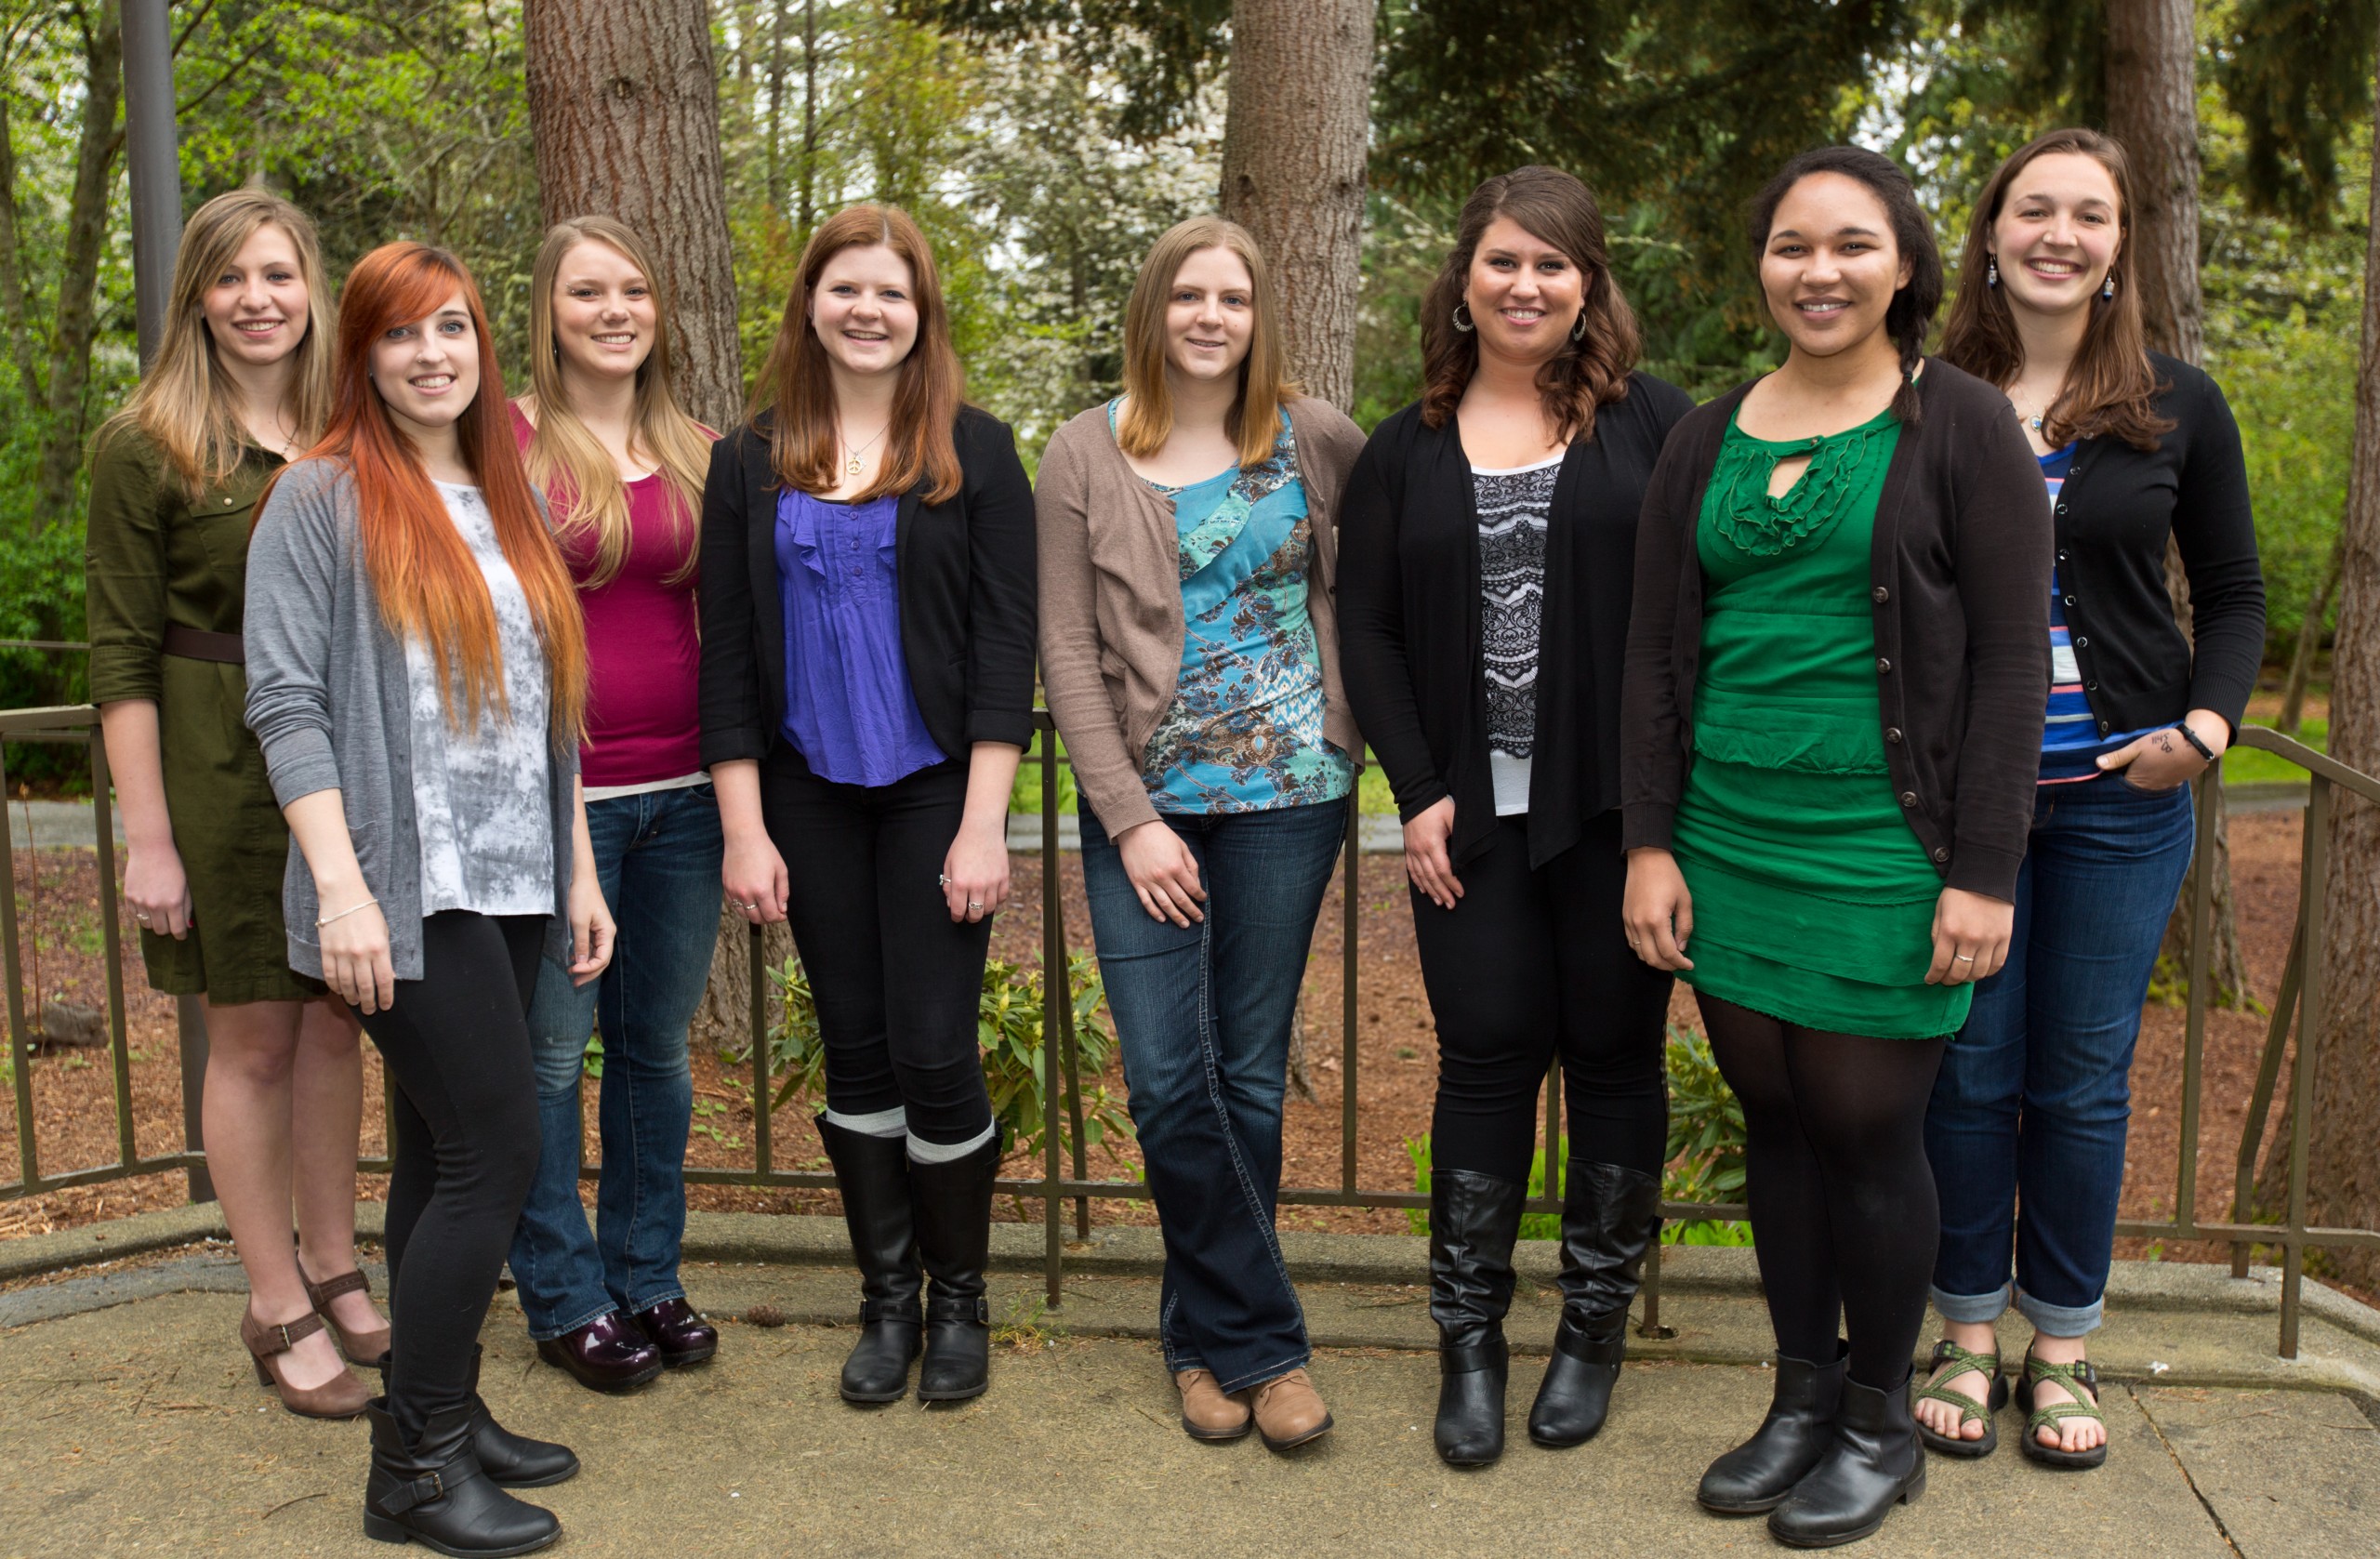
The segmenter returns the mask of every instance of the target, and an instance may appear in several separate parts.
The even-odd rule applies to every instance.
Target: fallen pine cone
[[[779,1328],[787,1324],[788,1318],[781,1310],[771,1304],[763,1303],[753,1306],[746,1312],[743,1318],[747,1324],[766,1328]]]

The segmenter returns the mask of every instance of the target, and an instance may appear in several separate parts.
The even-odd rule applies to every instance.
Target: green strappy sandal
[[[2026,1456],[2044,1465],[2068,1470],[2086,1470],[2100,1467],[2106,1460],[2105,1420],[2099,1406],[2099,1381],[2088,1358],[2069,1364],[2050,1363],[2034,1357],[2029,1349],[2023,1363],[2023,1378],[2015,1391],[2017,1407],[2028,1415],[2022,1448]],[[2080,1452],[2041,1444],[2038,1431],[2069,1418],[2086,1417],[2102,1423],[2102,1444]],[[2055,1381],[2075,1400],[2035,1407],[2036,1388],[2042,1381]]]
[[[1919,1437],[1929,1448],[1945,1455],[1965,1459],[1979,1459],[1994,1452],[1999,1441],[1993,1417],[2009,1400],[2009,1382],[2001,1372],[1999,1355],[1973,1353],[1944,1338],[1937,1342],[1927,1367],[1928,1382],[1911,1393],[1912,1401],[1934,1400],[1958,1407],[1962,1431],[1967,1422],[1982,1421],[1984,1434],[1976,1440],[1938,1433],[1920,1420],[1915,1423]],[[1947,1381],[1971,1371],[1984,1374],[1990,1382],[1982,1403],[1948,1386]]]

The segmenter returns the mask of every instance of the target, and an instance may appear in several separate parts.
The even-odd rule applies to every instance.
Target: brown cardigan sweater
[[[1056,431],[1043,454],[1036,487],[1038,535],[1041,667],[1044,694],[1081,794],[1111,838],[1157,817],[1141,779],[1141,756],[1173,699],[1186,632],[1172,505],[1132,470],[1116,443],[1104,404],[1084,411]],[[1357,759],[1363,750],[1341,681],[1334,601],[1337,504],[1365,437],[1352,421],[1327,402],[1299,396],[1287,404],[1313,530],[1308,607],[1321,660],[1328,739]]]
[[[2053,524],[2043,479],[2006,399],[1996,388],[1931,357],[1921,374],[1922,419],[1902,432],[1889,466],[1872,532],[1871,593],[1882,725],[1892,782],[1905,818],[1948,885],[2011,902],[2030,832],[2049,683],[2049,595]],[[1667,848],[1693,750],[1691,712],[1701,642],[1704,581],[1695,541],[1706,490],[1725,432],[1750,383],[1692,412],[1674,428],[1652,477],[1638,534],[1633,612],[1623,683],[1621,799],[1624,846]]]

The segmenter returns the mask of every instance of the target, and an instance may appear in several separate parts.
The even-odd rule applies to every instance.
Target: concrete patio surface
[[[1421,1290],[1402,1268],[1407,1241],[1329,1235],[1291,1255],[1318,1341],[1315,1372],[1337,1416],[1338,1431],[1303,1453],[1274,1457],[1254,1441],[1202,1446],[1182,1435],[1149,1328],[1156,1293],[1141,1231],[1115,1231],[1073,1255],[1064,1306],[1045,1311],[1026,1229],[1004,1228],[992,1311],[1003,1332],[992,1393],[971,1406],[853,1410],[834,1395],[856,1279],[826,1264],[837,1232],[819,1219],[698,1220],[687,1278],[697,1301],[724,1323],[721,1358],[622,1398],[597,1397],[536,1360],[509,1292],[485,1328],[487,1396],[509,1424],[571,1443],[587,1471],[539,1495],[566,1523],[557,1553],[636,1556],[836,1555],[1692,1555],[1776,1552],[1761,1524],[1707,1517],[1691,1501],[1699,1470],[1755,1423],[1767,1394],[1765,1324],[1736,1252],[1674,1251],[1664,1316],[1680,1335],[1640,1345],[1609,1430],[1589,1447],[1555,1454],[1527,1446],[1520,1423],[1541,1365],[1515,1359],[1510,1453],[1496,1468],[1459,1473],[1436,1462],[1428,1441],[1436,1381]],[[2268,1287],[2202,1269],[2126,1270],[2101,1349],[2114,1454],[2101,1473],[2054,1474],[2016,1454],[2016,1415],[2002,1416],[2003,1452],[1980,1464],[1933,1460],[1929,1491],[1857,1552],[1877,1555],[2349,1556],[2380,1553],[2380,1316],[2331,1296],[2308,1314],[2301,1360],[2274,1359]],[[359,1532],[365,1429],[298,1420],[257,1386],[234,1339],[242,1279],[225,1249],[205,1246],[0,1292],[0,1556],[380,1554]],[[1541,1354],[1555,1311],[1534,1249],[1510,1328],[1517,1347]],[[765,1328],[742,1319],[764,1305],[789,1323]],[[86,1246],[141,1244],[73,1231]]]

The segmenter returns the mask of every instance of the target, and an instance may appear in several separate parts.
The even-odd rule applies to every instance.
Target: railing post
[[[40,1188],[37,1133],[31,1079],[33,1053],[31,1029],[25,1014],[14,863],[15,842],[5,801],[7,788],[5,749],[0,747],[0,960],[5,960],[6,998],[20,1158],[20,1186],[27,1195]],[[38,856],[34,855],[34,869],[38,872]],[[30,852],[33,840],[25,841]]]
[[[189,1201],[193,1205],[216,1199],[216,1194],[205,1158],[204,1109],[205,1075],[209,1057],[209,1040],[199,997],[183,994],[176,998],[178,1042],[186,1150],[194,1156],[186,1172]]]
[[[1357,1120],[1359,1004],[1357,964],[1359,922],[1360,792],[1349,798],[1347,831],[1344,848],[1342,899],[1342,1137],[1341,1190],[1351,1196],[1357,1191],[1358,1124]]]
[[[1063,1255],[1059,1097],[1061,1077],[1051,1041],[1049,1010],[1051,999],[1061,1000],[1071,1014],[1071,985],[1063,932],[1062,878],[1059,840],[1055,724],[1044,713],[1038,719],[1038,762],[1041,784],[1043,924],[1043,1033],[1039,1059],[1044,1139],[1045,1300],[1050,1310],[1063,1306]]]
[[[2307,865],[2301,888],[2305,906],[2306,949],[2295,1073],[2293,1081],[2293,1118],[2279,1346],[2281,1357],[2294,1359],[2299,1353],[2299,1329],[2307,1224],[2309,1139],[2323,1011],[2323,944],[2332,784],[2323,774],[2309,773],[2308,801],[2305,820]]]
[[[764,932],[760,925],[753,924],[748,936],[749,983],[750,986],[749,1023],[752,1049],[755,1161],[757,1174],[764,1180],[773,1170],[773,1108],[771,1069],[771,1039],[766,1021]]]
[[[2195,857],[2189,882],[2190,904],[2186,996],[2185,1061],[2180,1117],[2175,1222],[2185,1228],[2195,1227],[2198,1136],[2205,1020],[2210,997],[2206,987],[2211,957],[2209,924],[2216,852],[2215,839],[2222,798],[2222,765],[2211,764],[2198,783]]]

